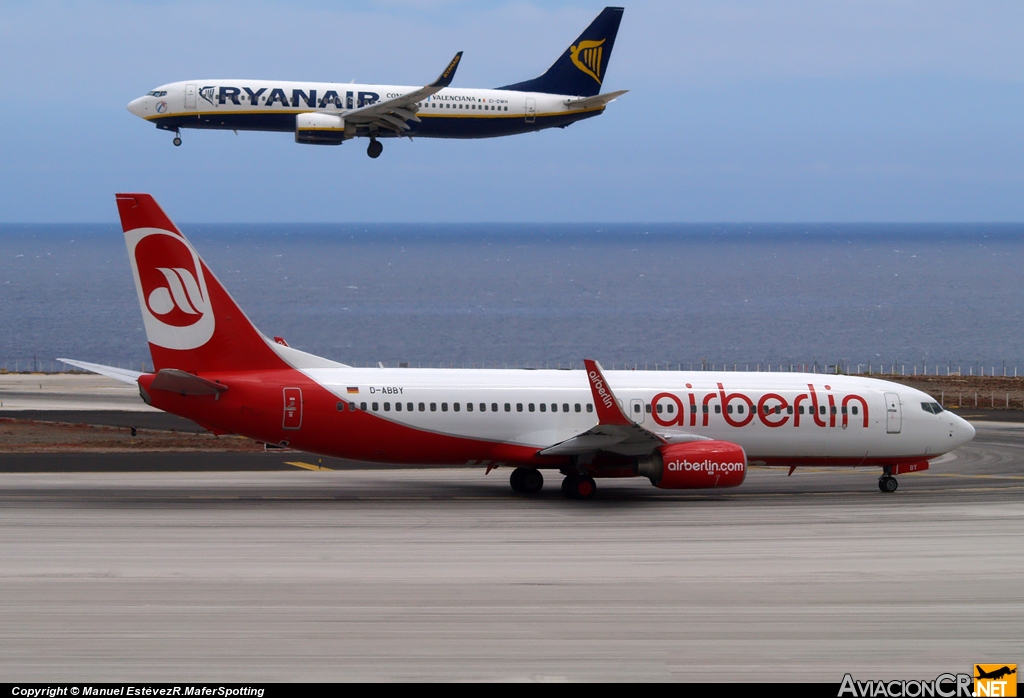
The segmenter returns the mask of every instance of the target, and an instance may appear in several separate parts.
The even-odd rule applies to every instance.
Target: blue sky
[[[290,135],[187,131],[183,148],[126,111],[126,102],[162,83],[186,79],[238,77],[418,84],[433,79],[456,50],[466,51],[455,85],[493,87],[541,74],[604,5],[591,2],[327,1],[185,2],[99,2],[6,0],[0,6],[0,80],[6,99],[0,101],[0,222],[114,222],[114,191],[152,191],[176,220],[217,222],[362,221],[1024,221],[1024,4],[1018,2],[806,1],[628,2],[604,88],[632,90],[600,116],[566,129],[485,141],[388,141],[382,158],[369,160],[362,140],[335,148],[296,145]]]

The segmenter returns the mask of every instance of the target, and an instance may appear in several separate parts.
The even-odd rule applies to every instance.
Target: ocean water
[[[185,225],[181,226],[208,264],[264,334],[284,336],[292,346],[351,364],[569,366],[593,356],[607,366],[688,367],[826,366],[925,366],[990,372],[1024,366],[1024,224],[746,225],[554,225]],[[149,357],[122,236],[117,226],[81,225],[0,225],[0,366],[24,368],[34,357],[44,369],[57,355],[136,367]]]

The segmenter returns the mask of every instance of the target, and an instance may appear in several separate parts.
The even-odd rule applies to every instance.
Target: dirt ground
[[[944,407],[952,409],[1019,410],[1024,409],[1024,377],[934,376],[901,376],[879,375],[874,377],[910,386],[926,392],[942,403]]]
[[[263,452],[263,446],[247,438],[234,436],[215,436],[209,433],[189,433],[148,429],[136,429],[136,436],[132,436],[130,427],[119,427],[0,418],[0,453],[30,453],[71,451],[78,452],[117,452],[152,451],[185,452],[190,451],[213,452]]]

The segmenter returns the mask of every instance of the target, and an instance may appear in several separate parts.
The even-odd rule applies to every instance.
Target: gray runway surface
[[[839,680],[845,672],[866,678],[933,678],[942,671],[968,671],[973,661],[1020,662],[1024,657],[1024,431],[1019,426],[986,424],[974,442],[927,473],[904,476],[897,494],[880,494],[871,471],[805,472],[754,470],[742,488],[725,492],[662,492],[640,481],[602,483],[598,500],[587,503],[562,500],[554,477],[536,500],[510,495],[506,470],[485,476],[480,470],[102,473],[2,473],[0,481],[0,675],[7,681],[204,681],[408,679],[587,680]]]

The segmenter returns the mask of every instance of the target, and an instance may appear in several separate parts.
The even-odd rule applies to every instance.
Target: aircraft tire
[[[544,483],[543,475],[537,468],[524,468],[520,479],[521,491],[527,494],[536,495],[542,490]]]
[[[884,476],[879,479],[879,488],[881,492],[891,493],[896,491],[898,487],[898,480],[894,477],[888,476]]]
[[[568,499],[588,500],[592,499],[596,491],[596,483],[593,478],[587,475],[568,475],[563,482],[563,492]]]
[[[174,146],[179,147],[177,146],[181,146],[182,142],[182,140],[180,137],[176,136],[173,140],[172,142]]]
[[[514,492],[519,493],[524,493],[525,491],[523,487],[523,468],[515,468],[510,476],[510,485]]]
[[[367,149],[367,154],[370,158],[374,159],[378,158],[381,154],[383,150],[383,144],[375,139],[371,139]]]

